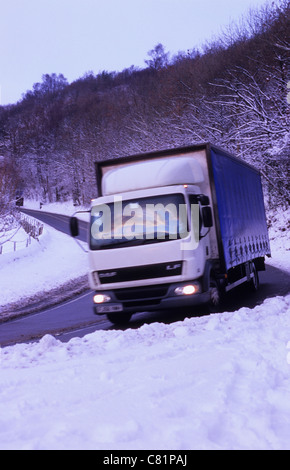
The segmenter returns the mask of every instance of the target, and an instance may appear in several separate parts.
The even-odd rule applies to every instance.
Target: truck
[[[259,286],[259,271],[265,270],[265,256],[271,256],[260,173],[253,166],[210,143],[202,143],[190,146],[169,149],[102,161],[95,163],[98,197],[91,202],[88,236],[89,256],[89,285],[94,292],[93,299],[94,310],[97,315],[106,315],[111,322],[117,325],[129,322],[134,313],[165,310],[188,309],[200,304],[206,304],[211,312],[221,311],[222,302],[228,291],[244,283],[254,292]],[[75,215],[71,220],[71,235],[78,236],[78,220]]]

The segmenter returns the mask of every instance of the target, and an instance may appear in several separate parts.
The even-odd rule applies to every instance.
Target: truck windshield
[[[91,213],[90,238],[90,246],[91,250],[109,249],[128,246],[136,246],[142,244],[162,242],[184,238],[188,235],[188,227],[187,208],[183,194],[174,194],[170,195],[150,197],[135,200],[127,200],[123,201],[116,196],[113,203],[97,205],[92,208]]]

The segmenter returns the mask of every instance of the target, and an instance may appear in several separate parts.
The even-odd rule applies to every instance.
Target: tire
[[[253,278],[249,281],[250,289],[252,292],[257,292],[259,288],[260,283],[259,282],[259,277],[258,272],[256,268],[255,263],[252,262],[250,266],[250,270],[251,274],[254,274]]]
[[[108,316],[107,317],[110,322],[117,326],[123,326],[127,325],[130,321],[132,316],[132,314],[126,313],[110,313],[106,315]]]
[[[221,287],[217,280],[213,277],[211,276],[210,280],[210,284],[209,293],[210,296],[208,304],[208,308],[210,313],[216,313],[220,311],[221,311],[223,302],[223,292]]]

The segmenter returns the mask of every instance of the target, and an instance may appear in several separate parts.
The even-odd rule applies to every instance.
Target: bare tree
[[[263,80],[258,81],[258,77],[247,70],[239,67],[229,73],[229,78],[221,80],[213,85],[220,90],[219,97],[213,102],[213,106],[224,106],[227,112],[232,124],[227,136],[229,143],[236,147],[241,157],[248,158],[259,167],[266,181],[279,196],[290,201],[289,173],[290,114],[290,110],[287,101],[287,85],[286,76],[279,71],[269,67],[265,68],[263,72]]]
[[[17,225],[17,214],[15,208],[15,199],[17,184],[17,178],[14,170],[10,162],[8,162],[6,158],[2,157],[0,159],[0,238],[4,236],[6,231],[12,228]]]
[[[144,61],[151,68],[155,70],[158,70],[164,67],[168,64],[169,58],[169,53],[166,53],[165,50],[164,46],[160,43],[153,48],[153,49],[148,52],[150,59]]]

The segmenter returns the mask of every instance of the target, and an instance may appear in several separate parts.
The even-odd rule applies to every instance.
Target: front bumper
[[[95,313],[98,315],[115,312],[133,313],[149,311],[176,309],[202,304],[209,300],[209,293],[197,293],[190,295],[176,295],[174,291],[177,287],[182,287],[186,284],[184,283],[178,283],[162,285],[148,286],[133,288],[110,290],[101,292],[101,294],[110,297],[111,301],[100,304],[94,305]],[[185,283],[190,285],[190,280]],[[197,281],[191,281],[194,283]]]

